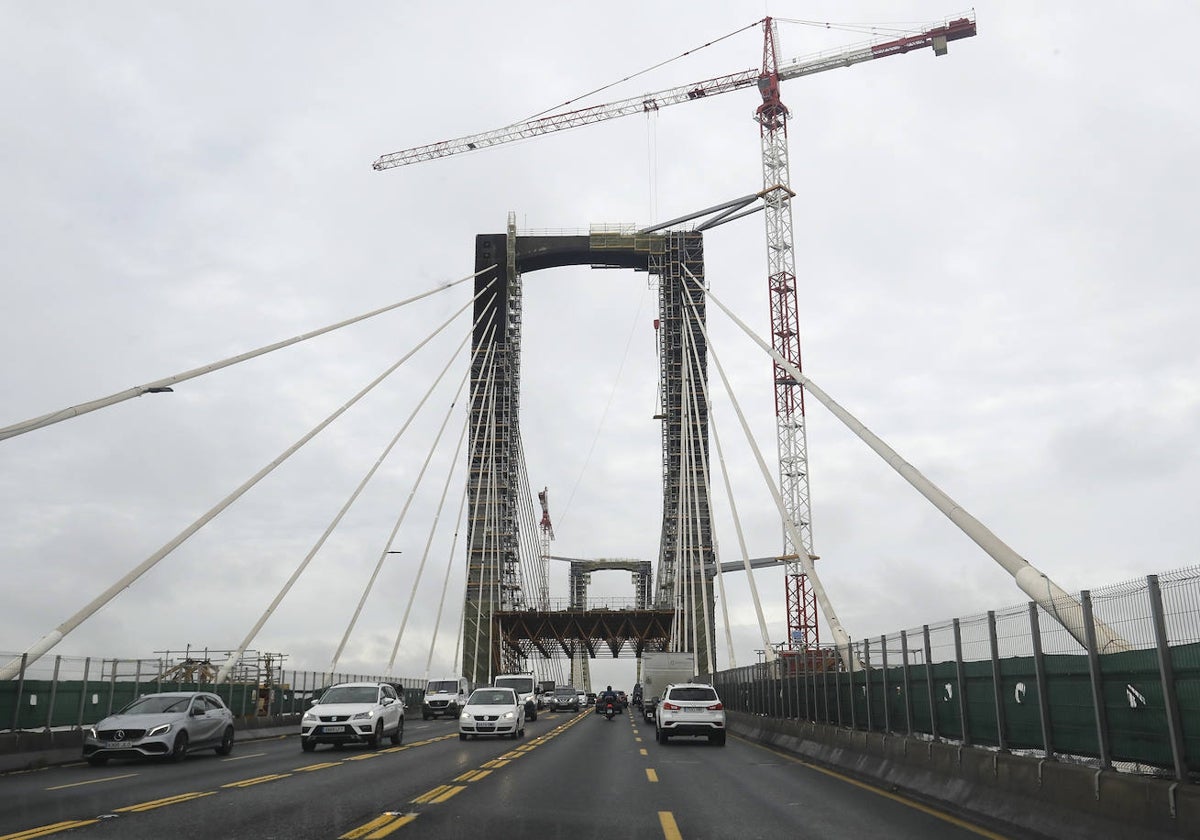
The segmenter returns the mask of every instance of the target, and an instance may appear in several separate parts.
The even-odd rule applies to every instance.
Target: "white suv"
[[[705,683],[668,684],[655,711],[656,741],[664,746],[673,735],[706,736],[710,743],[720,746],[726,743],[726,717],[723,705],[714,687]]]
[[[373,748],[378,746],[384,735],[388,735],[393,745],[401,744],[404,730],[405,703],[394,688],[387,683],[343,683],[328,688],[303,715],[301,726],[301,744],[304,752],[313,751],[318,743],[331,743],[339,746],[348,743],[364,743]]]

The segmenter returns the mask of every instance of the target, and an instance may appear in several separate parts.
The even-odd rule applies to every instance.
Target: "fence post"
[[[1047,677],[1041,640],[1037,602],[1028,603],[1030,629],[1034,655],[1035,675],[1036,676],[1040,721],[1044,746],[1044,757],[1048,759],[1052,758],[1054,754],[1052,742],[1052,730],[1050,718]]]
[[[1181,725],[1179,705],[1166,629],[1162,597],[1158,575],[1147,575],[1147,585],[1153,619],[1159,669],[1163,692],[1164,702],[1175,773],[1177,780],[1183,782],[1187,781],[1188,773]]]
[[[109,694],[106,715],[111,715],[113,710],[116,678],[119,660],[114,658],[112,661],[112,668],[109,681]],[[102,658],[102,675],[103,671],[104,660]]]
[[[907,632],[902,630],[900,636],[901,642],[903,685],[905,704],[905,714],[906,734],[910,737],[913,733],[913,713],[911,701],[911,678],[910,665],[908,653]]]
[[[884,732],[887,733],[891,731],[890,713],[890,693],[888,677],[888,664],[886,638],[886,634],[882,634],[880,638],[881,644],[882,691],[883,697]]]
[[[77,729],[83,729],[84,714],[88,688],[90,667],[90,657],[86,657],[84,661],[84,665],[78,716]]]
[[[48,706],[47,715],[46,732],[50,733],[53,726],[53,720],[60,670],[61,656],[56,654],[54,665],[50,696]]]
[[[927,624],[922,626],[925,661],[925,666],[929,709],[931,722],[930,727],[930,734],[936,739],[940,737],[936,707],[936,701],[934,691],[932,654],[929,627]]]
[[[28,657],[28,653],[22,653],[18,677],[13,714],[12,731],[15,735],[19,730],[20,714]]]
[[[870,657],[870,642],[869,638],[864,638],[861,643],[861,648],[863,652],[864,672],[864,692],[866,711],[866,729],[869,733],[873,728],[872,701],[871,683],[870,676],[872,668]]]
[[[987,614],[991,658],[996,727],[998,748],[1003,751],[1008,751],[1006,732],[1006,720],[1003,703],[1003,697],[995,611],[989,610]]]
[[[965,670],[962,651],[960,619],[954,618],[953,623],[958,703],[961,727],[962,744],[968,747],[971,743],[970,729],[968,713]]]
[[[840,670],[840,665],[835,665],[834,677],[835,677],[834,695],[836,710],[837,725],[840,727],[843,726],[843,719],[841,697]]]
[[[1093,699],[1101,765],[1105,769],[1111,769],[1111,752],[1109,738],[1106,706],[1104,702],[1102,677],[1096,641],[1093,608],[1090,591],[1082,590],[1081,597],[1083,611],[1084,627],[1091,686]]]

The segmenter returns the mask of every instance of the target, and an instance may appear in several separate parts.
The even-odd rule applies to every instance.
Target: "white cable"
[[[454,559],[460,527],[467,498],[468,484],[464,482],[459,509],[455,519],[455,526],[449,554],[447,558],[445,573],[426,664],[425,677],[428,681],[433,656],[436,645],[450,580],[451,572],[454,567]],[[456,652],[451,666],[461,674],[461,665],[457,662],[458,656],[458,650],[456,645]],[[469,412],[463,427],[470,428]],[[458,638],[461,642],[461,630]]]
[[[462,283],[496,267],[494,265],[460,279],[391,305],[380,308],[356,317],[217,362],[138,386],[104,397],[17,423],[0,429],[0,440],[16,436],[133,398],[167,389],[171,386],[304,341],[404,306]]]
[[[445,483],[432,521],[413,585],[410,591],[410,597],[401,622],[386,673],[390,674],[404,633],[413,603],[428,559],[429,553],[441,515],[454,471],[454,466],[458,460],[469,424],[464,423],[453,457],[448,469]],[[442,433],[452,414],[448,412],[435,444],[435,449]],[[456,394],[455,405],[461,392],[460,387],[460,394]]]
[[[428,454],[402,509],[380,551],[372,574],[364,589],[351,619],[334,656],[332,670],[334,669],[356,624],[364,605],[387,558],[399,530],[404,521],[436,446],[436,440]],[[429,390],[412,413],[407,423],[411,423],[417,412],[423,405],[432,389]],[[438,434],[438,438],[446,426],[444,421]],[[461,382],[458,390],[460,394],[462,387]]]
[[[466,343],[465,338],[452,353],[432,385],[407,420],[388,443],[338,512],[264,612],[234,652],[221,667],[216,678],[217,685],[224,682],[231,670],[305,570],[381,466],[407,429],[418,412],[451,365]],[[331,664],[331,670],[336,670],[337,662],[345,642],[344,637]]]
[[[343,405],[179,534],[71,617],[0,669],[0,680],[8,679],[15,675],[24,661],[26,666],[35,662],[70,632],[128,587],[170,553],[249,490],[372,390],[438,334],[473,303],[473,298],[457,310],[445,321],[396,363],[387,369]]]

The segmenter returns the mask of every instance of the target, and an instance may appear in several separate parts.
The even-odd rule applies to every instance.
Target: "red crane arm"
[[[764,73],[756,68],[640,96],[572,111],[562,112],[480,133],[424,145],[381,156],[372,165],[378,171],[476,150],[629,115],[654,111],[667,106],[703,98],[756,85]],[[945,54],[946,42],[976,35],[976,24],[973,17],[964,17],[914,36],[792,60],[779,68],[778,77],[780,81],[834,69],[931,46],[938,55]]]

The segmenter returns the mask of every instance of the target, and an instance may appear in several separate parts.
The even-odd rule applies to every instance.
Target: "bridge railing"
[[[408,706],[419,705],[424,685],[423,680],[337,672],[318,672],[295,670],[274,670],[267,674],[235,670],[230,681],[214,686],[205,668],[182,668],[170,658],[121,659],[59,656],[46,657],[21,669],[16,679],[0,682],[0,733],[81,729],[117,711],[143,694],[167,691],[208,691],[220,695],[237,717],[301,714],[314,696],[330,685],[342,682],[388,682],[403,690]],[[21,655],[0,653],[1,662]]]
[[[784,651],[778,660],[717,673],[713,678],[728,709],[761,715],[953,742],[1132,772],[1200,780],[1200,566],[1080,594],[1082,606],[1125,638],[1130,649],[1107,653],[1077,642],[1042,608],[1032,603],[858,640],[851,643],[862,670],[846,671],[831,650]]]

